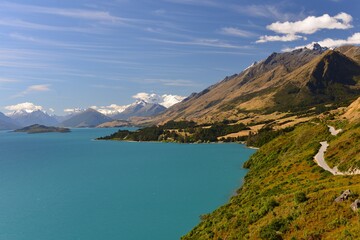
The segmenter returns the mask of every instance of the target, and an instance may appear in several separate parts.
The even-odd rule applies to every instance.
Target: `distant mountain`
[[[274,53],[265,59],[251,66],[240,73],[231,76],[199,93],[194,93],[181,102],[171,107],[162,114],[153,119],[153,123],[165,122],[171,120],[194,120],[200,122],[220,121],[226,119],[239,119],[251,112],[256,114],[260,113],[285,112],[290,111],[294,112],[305,111],[316,106],[323,106],[327,104],[338,104],[347,103],[360,95],[360,71],[359,58],[360,48],[355,46],[340,47],[334,50],[324,48],[317,44],[311,45],[313,46],[282,53]]]
[[[95,127],[103,123],[113,121],[113,119],[93,109],[90,108],[85,111],[76,114],[70,118],[64,121],[60,124],[61,126],[70,127]]]
[[[17,129],[19,126],[14,120],[8,117],[2,113],[0,111],[0,130],[8,130]]]
[[[37,124],[45,125],[50,126],[54,126],[58,124],[58,122],[55,118],[40,110],[32,111],[30,112],[23,110],[19,111],[16,111],[7,115],[7,116],[16,121],[19,125],[23,127],[32,125]]]
[[[150,103],[143,100],[138,100],[125,109],[124,111],[118,114],[112,116],[112,118],[119,120],[126,120],[132,117],[144,117],[153,116],[163,112],[166,110],[166,107],[156,103]]]

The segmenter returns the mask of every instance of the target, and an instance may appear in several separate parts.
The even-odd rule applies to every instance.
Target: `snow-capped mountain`
[[[132,117],[147,117],[156,115],[166,110],[166,107],[156,103],[150,103],[143,100],[137,100],[135,103],[131,104],[123,111],[117,114],[113,115],[112,114],[112,118],[117,119],[126,120]]]
[[[58,124],[58,122],[55,118],[55,117],[51,116],[44,111],[40,110],[32,110],[25,109],[21,110],[17,110],[13,112],[7,114],[8,117],[16,121],[19,125],[23,127],[35,124],[39,124],[49,126],[54,126]]]
[[[115,119],[119,119],[120,115],[123,120],[125,115],[126,116],[125,120],[129,117],[138,116],[151,116],[155,115],[176,104],[184,100],[185,97],[177,95],[172,95],[168,94],[160,95],[153,93],[152,94],[146,93],[139,93],[133,96],[136,100],[134,103],[127,105],[122,105],[112,104],[108,106],[103,106],[99,107],[95,106],[91,106],[92,109],[94,109],[103,114],[110,117],[114,117]]]

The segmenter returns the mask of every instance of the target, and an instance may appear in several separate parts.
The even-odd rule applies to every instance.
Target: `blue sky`
[[[46,110],[53,108],[57,114],[62,114],[65,108],[97,106],[107,106],[111,104],[125,105],[133,102],[132,96],[140,92],[164,94],[173,94],[185,96],[200,91],[229,75],[240,72],[253,62],[264,58],[271,53],[306,45],[314,41],[334,46],[346,43],[360,44],[360,2],[356,0],[295,0],[279,1],[183,0],[88,0],[66,1],[44,0],[20,0],[0,1],[0,111],[5,111],[6,106],[27,102],[41,106]]]

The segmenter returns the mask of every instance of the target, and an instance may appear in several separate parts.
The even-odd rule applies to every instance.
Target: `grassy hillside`
[[[292,131],[277,137],[265,145],[244,164],[249,170],[243,185],[229,202],[212,213],[201,216],[201,223],[181,239],[183,240],[194,239],[198,240],[205,239],[329,239],[360,239],[360,219],[359,214],[352,211],[349,206],[360,195],[360,176],[334,176],[320,168],[314,163],[313,158],[320,146],[319,141],[329,140],[331,146],[344,137],[359,138],[359,125],[348,126],[343,134],[338,137],[330,136],[326,124],[305,123],[297,127]],[[358,155],[348,155],[347,151],[360,150],[354,141],[337,148],[339,156],[347,155],[348,162],[355,161]],[[335,203],[334,199],[346,189],[350,189],[353,193],[349,200],[342,203]]]

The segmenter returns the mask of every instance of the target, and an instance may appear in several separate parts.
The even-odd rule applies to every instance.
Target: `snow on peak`
[[[40,111],[45,112],[42,106],[38,106],[32,103],[28,102],[23,102],[25,103],[21,103],[14,105],[6,106],[5,109],[11,112],[6,113],[6,115],[11,116],[25,115],[33,112]]]
[[[320,51],[322,52],[328,50],[328,48],[326,47],[322,47],[319,43],[315,42],[313,42],[309,44],[304,47],[310,50],[316,51]]]
[[[168,94],[160,95],[154,93],[150,93],[152,94],[142,92],[135,95],[132,97],[138,100],[141,100],[147,103],[159,104],[167,108],[171,107],[172,106],[177,103],[178,103],[185,99],[186,97],[181,96],[177,95],[172,95]]]
[[[244,69],[243,71],[245,71],[256,65],[258,62],[256,61],[254,61],[251,65]]]
[[[163,95],[162,96],[162,100],[164,100],[160,103],[159,104],[167,108],[168,108],[184,100],[186,97],[181,96],[177,95],[169,95],[165,94]]]
[[[127,108],[137,106],[145,106],[150,103],[153,104],[158,104],[168,108],[175,104],[180,102],[186,98],[182,96],[168,94],[160,95],[153,93],[146,93],[142,92],[135,95],[132,97],[136,100],[132,104],[126,105],[121,105],[113,104],[106,106],[91,106],[91,108],[107,116],[112,116],[124,112]],[[82,112],[86,109],[78,108],[68,108],[63,111],[68,114],[72,114]]]

